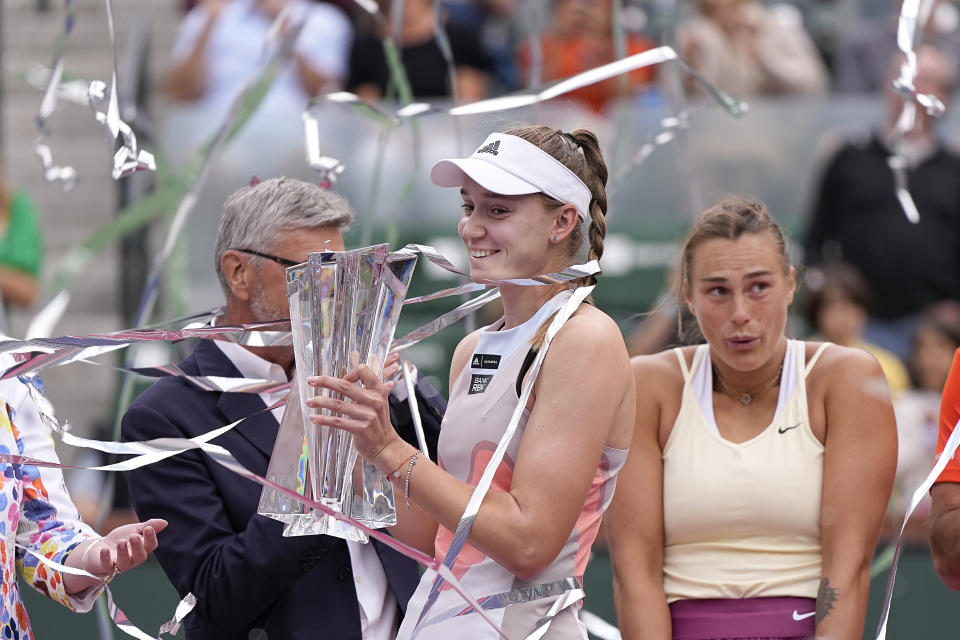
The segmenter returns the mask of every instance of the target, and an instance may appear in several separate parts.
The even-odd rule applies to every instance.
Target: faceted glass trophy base
[[[291,537],[309,535],[328,535],[365,544],[369,541],[369,536],[364,532],[354,527],[322,513],[313,512],[305,514],[291,514],[283,533],[283,537]]]

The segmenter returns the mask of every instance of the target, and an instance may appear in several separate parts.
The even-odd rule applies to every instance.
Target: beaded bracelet
[[[405,477],[404,492],[406,507],[408,509],[410,508],[409,499],[410,480],[413,468],[416,463],[420,453],[418,449],[411,457],[410,460]]]

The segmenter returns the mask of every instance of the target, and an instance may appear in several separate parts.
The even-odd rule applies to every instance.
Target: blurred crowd
[[[304,99],[335,89],[347,89],[368,100],[453,97],[462,103],[547,83],[662,44],[673,45],[703,78],[731,93],[743,96],[882,92],[890,75],[889,62],[896,51],[898,2],[847,3],[865,8],[858,19],[845,23],[842,9],[811,0],[700,0],[668,6],[650,2],[595,0],[553,0],[528,6],[515,0],[443,0],[439,16],[434,16],[434,0],[377,1],[384,19],[377,20],[350,0],[194,0],[183,3],[184,16],[170,62],[166,89],[174,101],[222,101],[235,93],[261,54],[250,42],[261,42],[277,13],[289,3],[285,27],[303,24],[292,61],[271,99]],[[960,50],[960,13],[950,0],[938,0],[921,20],[921,39],[955,61]],[[564,96],[602,113],[621,94],[656,90],[654,70],[647,69]],[[387,35],[395,42],[406,73],[406,87],[398,86],[382,42]],[[402,8],[402,16],[390,15],[394,4]],[[691,81],[688,88],[695,93],[704,89]],[[452,56],[452,70],[448,72],[447,55]]]

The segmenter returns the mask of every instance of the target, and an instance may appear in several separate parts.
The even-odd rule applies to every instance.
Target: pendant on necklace
[[[751,394],[745,393],[741,395],[739,400],[742,405],[746,406],[750,404],[752,400]]]

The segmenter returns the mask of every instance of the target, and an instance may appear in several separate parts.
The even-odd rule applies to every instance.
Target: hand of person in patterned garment
[[[69,554],[66,564],[100,577],[100,581],[108,581],[117,575],[142,564],[147,558],[148,554],[158,547],[157,533],[167,527],[167,521],[160,519],[151,519],[145,522],[124,525],[114,529],[102,538],[82,543]],[[67,593],[75,593],[95,584],[97,580],[88,577],[64,574],[64,585]]]

